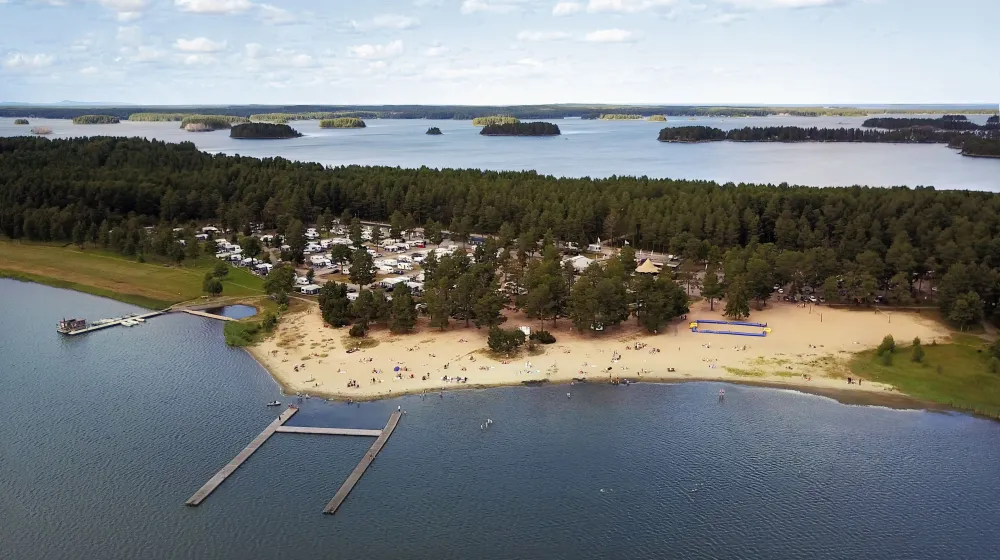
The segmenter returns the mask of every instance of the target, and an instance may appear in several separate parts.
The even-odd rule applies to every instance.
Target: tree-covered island
[[[656,115],[652,115],[647,119],[651,122],[666,122],[667,120],[666,116],[658,114]]]
[[[442,135],[442,131],[437,127],[431,127],[427,129],[426,134],[429,135]]]
[[[181,119],[180,127],[190,132],[199,132],[229,129],[234,125],[245,124],[249,122],[248,118],[223,115],[189,115]]]
[[[283,139],[300,137],[303,135],[286,124],[260,123],[246,123],[233,126],[230,133],[230,138],[247,139]]]
[[[365,122],[360,118],[354,117],[339,117],[341,118],[324,119],[319,121],[319,128],[365,128],[366,126]]]
[[[28,125],[29,123],[30,122],[26,119],[21,118],[15,119],[13,124],[16,125]]]
[[[555,124],[544,122],[520,122],[516,123],[496,124],[486,125],[479,134],[489,136],[553,136],[561,134],[559,127]]]
[[[120,121],[119,117],[108,115],[81,115],[72,119],[73,124],[118,124]]]
[[[599,120],[642,120],[643,116],[639,114],[611,113],[609,114],[602,114],[599,116]]]

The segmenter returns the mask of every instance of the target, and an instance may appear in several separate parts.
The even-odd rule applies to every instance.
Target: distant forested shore
[[[320,128],[365,128],[366,126],[365,122],[361,119],[356,117],[339,117],[341,118],[324,119],[320,120],[319,125]]]
[[[703,126],[668,127],[661,129],[657,139],[662,142],[693,143],[723,141],[746,142],[845,142],[868,143],[939,143],[960,150],[962,155],[986,157],[1000,157],[1000,132],[987,130],[965,131],[936,129],[923,125],[918,125],[908,128],[823,128],[783,127],[746,127],[725,131],[718,128]]]
[[[583,105],[566,105],[459,106],[395,105],[366,105],[344,106],[313,105],[231,106],[151,106],[55,107],[0,105],[0,117],[72,118],[97,112],[130,120],[180,120],[185,116],[197,114],[238,116],[257,121],[284,123],[294,120],[318,120],[343,117],[355,117],[365,119],[427,119],[470,120],[475,118],[503,115],[519,119],[556,119],[576,117],[587,119],[599,119],[603,115],[626,114],[647,118],[655,115],[699,117],[758,117],[774,115],[788,115],[804,117],[829,116],[872,116],[890,114],[997,114],[997,108],[979,105],[953,106],[948,108],[907,106],[879,108],[831,107],[698,106],[694,105],[647,105],[643,106]],[[171,115],[175,118],[160,119],[152,115]],[[143,116],[135,119],[130,118],[134,114]]]
[[[111,115],[98,115],[89,114],[76,117],[72,119],[73,124],[116,124],[121,121],[118,117]]]

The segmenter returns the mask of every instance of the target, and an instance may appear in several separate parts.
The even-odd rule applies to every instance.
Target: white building
[[[580,256],[571,257],[563,260],[563,263],[570,262],[575,270],[579,273],[585,271],[591,264],[595,262],[594,260],[584,256],[580,255]]]
[[[320,291],[320,286],[313,284],[310,284],[299,287],[299,291],[302,293],[308,295],[317,295]]]

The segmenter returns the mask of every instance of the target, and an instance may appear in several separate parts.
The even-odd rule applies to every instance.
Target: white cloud
[[[226,41],[216,42],[204,37],[189,39],[178,38],[174,44],[174,48],[181,51],[187,52],[210,53],[225,50],[227,43]]]
[[[721,13],[708,19],[704,22],[711,24],[724,25],[746,19],[745,15],[737,13]]]
[[[536,42],[555,41],[570,38],[570,34],[560,31],[522,31],[517,34],[517,41]]]
[[[609,12],[624,13],[638,13],[653,9],[668,7],[675,4],[677,0],[590,0],[587,6],[587,11],[593,13]]]
[[[424,55],[428,57],[436,57],[440,56],[444,54],[448,51],[447,47],[439,44],[435,44],[424,50]]]
[[[19,53],[12,53],[3,60],[3,67],[16,70],[29,70],[42,68],[50,66],[54,61],[54,57],[44,54],[27,55]]]
[[[259,4],[259,19],[267,23],[275,25],[285,25],[297,22],[297,18],[286,10],[269,4]]]
[[[218,63],[218,59],[209,54],[201,53],[183,56],[183,61],[185,65],[206,65]]]
[[[134,46],[142,43],[141,29],[137,26],[120,26],[118,28],[116,38],[118,42],[126,45],[130,45]]]
[[[584,8],[582,4],[578,2],[559,2],[552,8],[552,15],[557,16],[566,16],[575,14],[581,12]]]
[[[364,59],[384,59],[399,56],[403,51],[403,43],[400,39],[383,45],[377,44],[365,44],[348,47],[348,51],[351,56]]]
[[[312,56],[304,53],[301,53],[290,56],[287,60],[288,65],[298,68],[303,68],[312,67],[314,64],[314,60]]]
[[[163,52],[155,48],[147,46],[140,45],[138,46],[130,46],[122,47],[119,52],[120,56],[115,59],[116,62],[143,63],[150,62],[158,60],[163,56]]]
[[[615,28],[590,32],[585,35],[585,41],[596,43],[620,43],[633,41],[635,38],[634,34],[625,30]]]
[[[251,8],[254,5],[248,0],[175,0],[174,4],[183,11],[195,13],[210,14],[229,14],[243,12]]]
[[[721,0],[724,2],[737,8],[750,9],[763,9],[788,8],[792,9],[841,5],[846,4],[853,0]]]
[[[505,14],[521,10],[523,7],[523,2],[519,0],[464,0],[461,6],[460,10],[462,14],[487,13]]]
[[[138,12],[146,8],[147,4],[147,0],[98,0],[103,7],[111,9],[117,12]]]
[[[402,30],[415,28],[421,24],[418,18],[394,14],[383,14],[373,18],[372,23],[373,27],[379,28],[396,29]]]
[[[436,6],[440,6],[443,4],[443,0],[414,0],[413,4],[418,7]]]
[[[94,75],[99,73],[99,69],[94,66],[90,66],[79,69],[79,73],[83,75]]]
[[[142,13],[137,11],[128,11],[124,12],[117,12],[117,20],[120,22],[127,22],[135,20],[142,16]]]

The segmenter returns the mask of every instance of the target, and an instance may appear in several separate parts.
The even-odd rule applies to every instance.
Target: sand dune
[[[352,353],[345,352],[346,329],[325,328],[316,305],[308,311],[284,317],[273,337],[250,350],[288,392],[344,399],[379,399],[407,393],[517,384],[527,381],[571,382],[575,377],[602,383],[616,376],[640,381],[715,380],[776,384],[805,388],[884,392],[894,389],[877,383],[847,384],[843,364],[852,353],[876,346],[889,333],[899,342],[907,342],[918,336],[926,343],[948,339],[947,329],[928,319],[913,313],[875,313],[872,309],[853,311],[823,307],[805,308],[783,302],[751,315],[750,321],[767,323],[772,332],[765,338],[758,338],[690,332],[688,322],[693,319],[723,319],[717,305],[713,313],[703,301],[694,306],[686,321],[678,320],[655,336],[636,327],[633,321],[615,331],[583,336],[569,330],[568,321],[561,321],[559,330],[546,326],[557,337],[557,343],[540,347],[543,353],[504,360],[493,359],[486,350],[486,331],[454,325],[444,333],[421,324],[417,333],[397,336],[381,330],[371,334],[379,345]],[[511,316],[505,326],[540,326],[516,314]],[[442,378],[467,377],[465,384]],[[349,380],[357,380],[359,387],[348,387]]]

